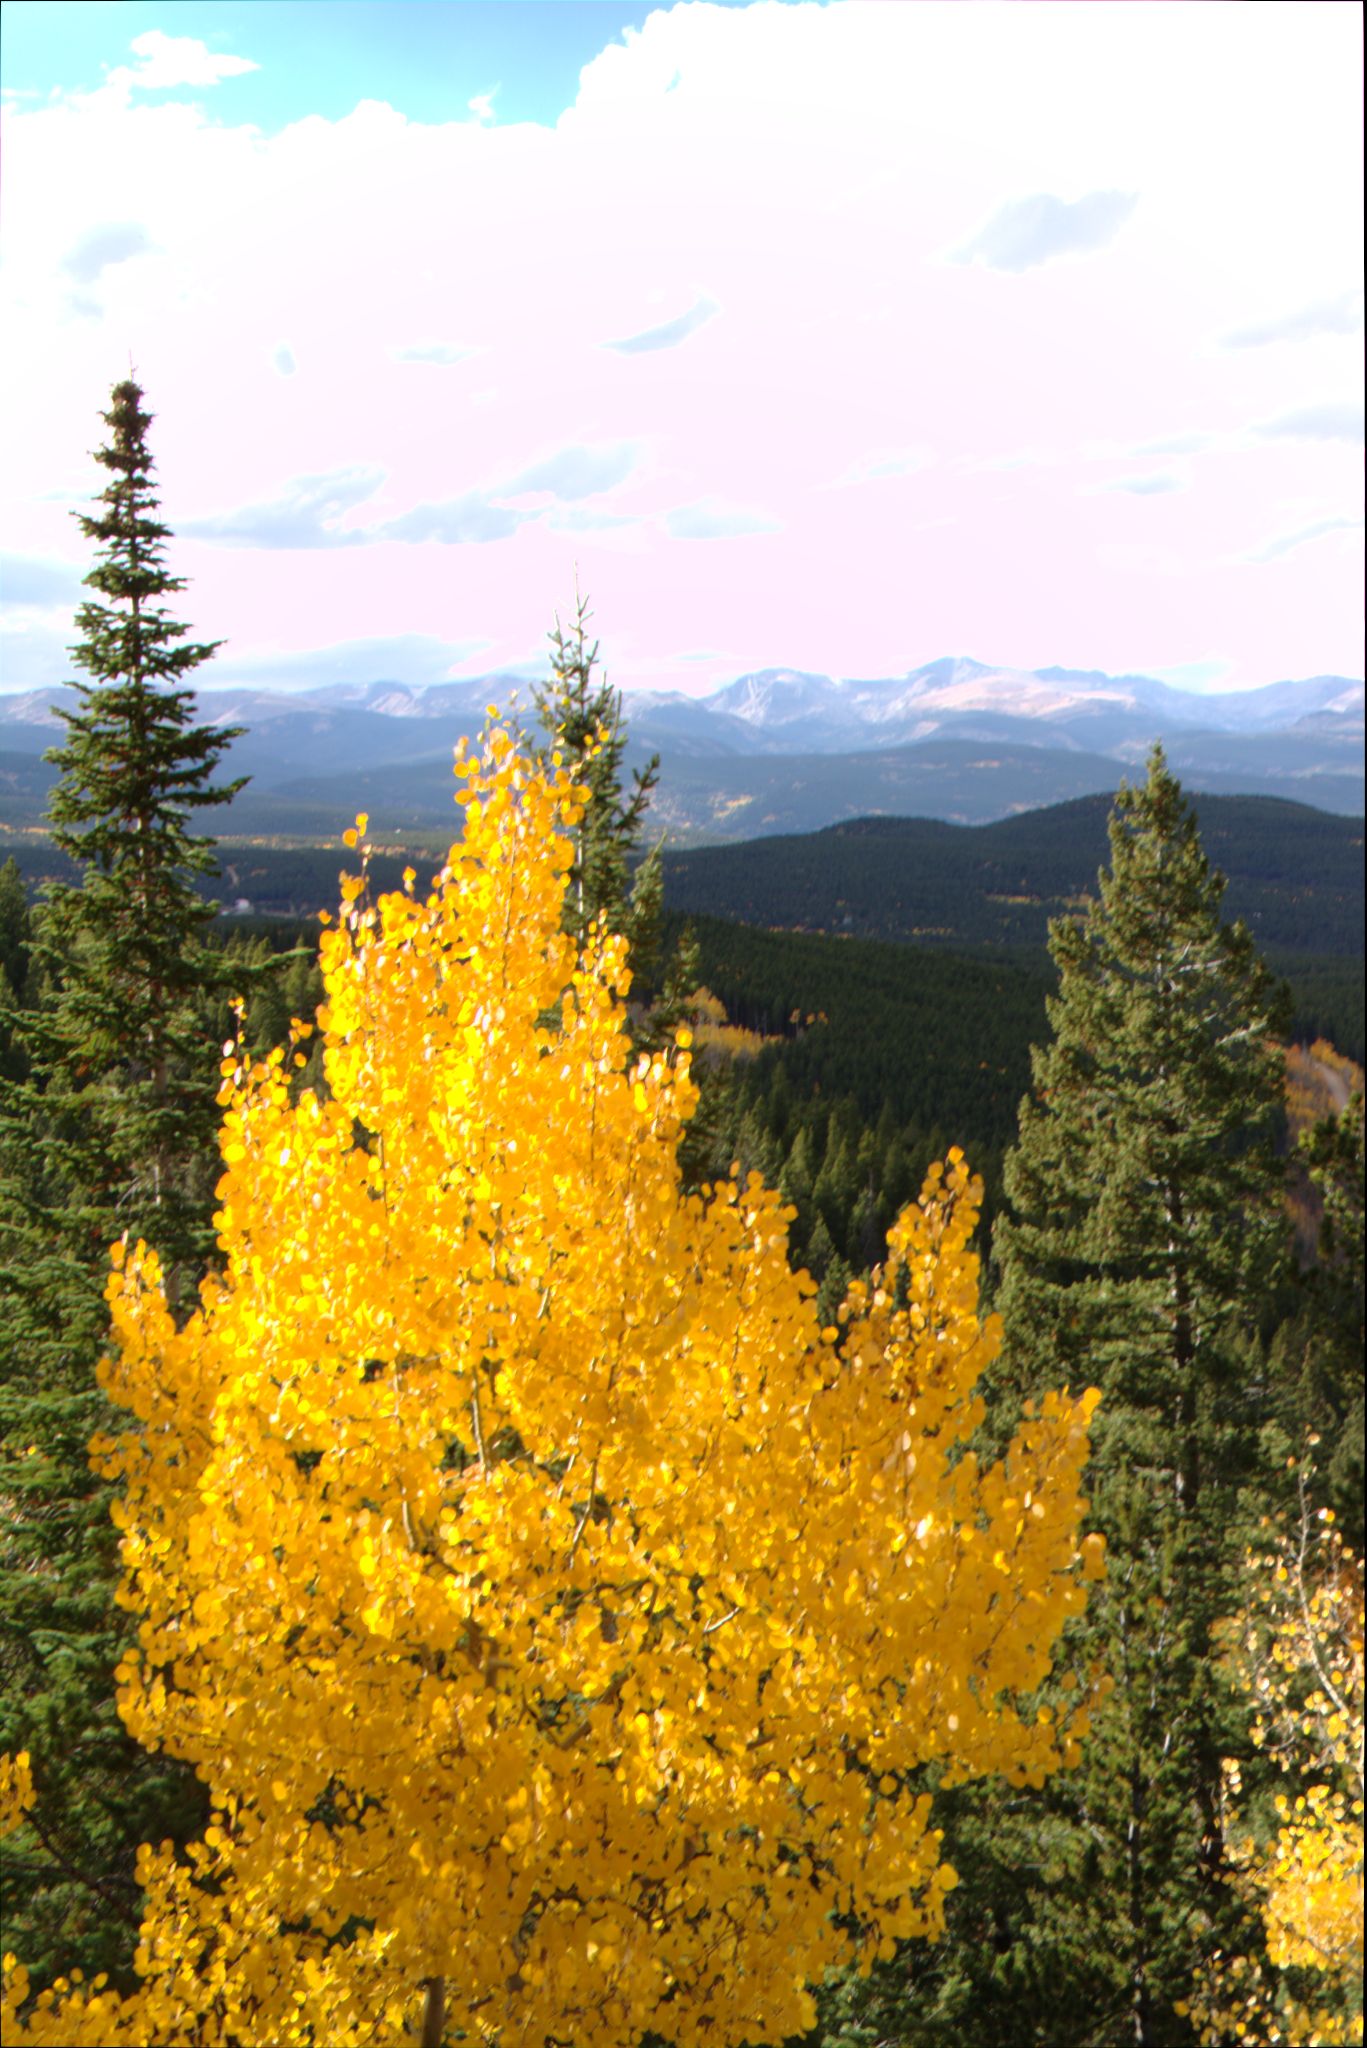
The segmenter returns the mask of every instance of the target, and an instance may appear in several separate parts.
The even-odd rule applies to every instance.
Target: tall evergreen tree
[[[640,864],[633,882],[631,868],[658,773],[658,755],[633,773],[630,791],[624,789],[625,724],[620,693],[594,672],[599,660],[599,642],[588,643],[587,627],[592,614],[576,588],[575,617],[567,634],[558,617],[550,635],[552,679],[535,690],[536,705],[550,746],[560,750],[589,794],[575,837],[575,855],[565,902],[566,927],[580,945],[601,911],[608,911],[611,925],[629,939],[638,973],[654,965],[662,903],[662,868],[658,847]]]
[[[980,2039],[1058,2048],[1174,2048],[1195,2038],[1180,2011],[1204,1954],[1256,1949],[1259,1939],[1223,1867],[1218,1809],[1222,1757],[1247,1756],[1247,1730],[1211,1650],[1214,1624],[1239,1607],[1243,1544],[1276,1491],[1281,1458],[1256,1330],[1285,1258],[1280,1129],[1286,1001],[1242,927],[1222,921],[1223,878],[1208,866],[1192,810],[1156,748],[1143,786],[1121,789],[1110,822],[1111,863],[1086,914],[1050,925],[1060,985],[1048,1008],[1054,1037],[1032,1053],[1033,1084],[1003,1176],[1010,1204],[994,1232],[1005,1340],[995,1374],[1001,1419],[1058,1381],[1101,1386],[1089,1476],[1090,1523],[1108,1538],[1109,1573],[1071,1637],[1077,1669],[1105,1666],[1114,1688],[1096,1716],[1081,1766],[1043,1796],[966,1784],[945,1798],[946,1844],[962,1877],[940,1949],[881,1967],[870,1986],[842,1985],[830,1997],[828,2047],[887,2039],[916,2048]]]
[[[225,966],[203,937],[213,910],[195,890],[196,878],[214,871],[212,841],[190,833],[189,818],[242,786],[211,781],[235,732],[196,723],[189,680],[218,644],[192,642],[161,601],[185,586],[166,569],[167,528],[157,517],[142,389],[131,378],[115,386],[98,460],[110,479],[81,530],[98,545],[72,658],[85,673],[63,744],[48,754],[61,771],[49,806],[53,839],[80,868],[80,884],[55,888],[35,918],[27,977],[40,985],[35,1002],[9,1005],[8,1024],[25,1067],[0,1116],[0,1492],[6,1507],[0,1550],[0,1749],[30,1751],[38,1794],[31,1825],[5,1845],[5,1923],[39,1960],[127,1972],[136,1933],[135,1848],[194,1826],[200,1802],[193,1780],[129,1742],[114,1713],[112,1672],[127,1626],[113,1603],[117,1564],[108,1490],[91,1478],[86,1448],[108,1413],[94,1376],[107,1331],[103,1294],[110,1243],[125,1232],[155,1244],[167,1263],[177,1307],[189,1303],[213,1245],[217,1056],[201,1018]]]
[[[1078,1653],[1105,1660],[1115,1684],[1080,1773],[1060,1797],[1061,1864],[1084,1878],[1077,1895],[1106,1903],[1107,1924],[1078,1944],[1094,2038],[1152,2048],[1187,2038],[1177,2011],[1202,1948],[1229,1938],[1240,1909],[1220,1863],[1220,1761],[1235,1745],[1211,1645],[1211,1627],[1237,1604],[1242,1542],[1270,1474],[1267,1389],[1257,1381],[1256,1327],[1286,1253],[1278,1150],[1287,1003],[1242,926],[1222,921],[1224,881],[1202,852],[1195,815],[1156,747],[1143,787],[1121,787],[1110,822],[1111,865],[1086,916],[1053,923],[1050,943],[1061,981],[1048,1009],[1054,1038],[1032,1056],[1033,1085],[1004,1174],[1010,1209],[997,1226],[1006,1368],[1022,1398],[1037,1393],[1049,1372],[1102,1387],[1091,1479],[1092,1517],[1110,1543],[1111,1577],[1079,1632]],[[1036,1885],[1012,1942],[1069,1941],[1054,1900]],[[1095,2032],[1096,2014],[1109,2008],[1108,2032]]]
[[[600,913],[627,939],[636,984],[656,991],[647,1011],[633,1013],[633,1037],[638,1047],[657,1050],[670,1040],[700,979],[698,947],[688,926],[662,963],[660,956],[663,897],[662,838],[641,858],[637,857],[659,769],[658,754],[631,773],[630,788],[625,787],[626,729],[621,694],[598,674],[599,642],[588,643],[588,601],[576,590],[574,619],[567,633],[557,616],[551,642],[551,678],[533,692],[545,738],[541,753],[559,752],[589,795],[575,835],[574,859],[565,900],[565,927],[580,946]],[[694,1120],[693,1151],[709,1126],[713,1105],[706,1098]],[[686,1148],[685,1171],[692,1155]]]

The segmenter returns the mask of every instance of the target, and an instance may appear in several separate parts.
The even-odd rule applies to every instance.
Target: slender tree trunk
[[[444,2038],[446,2005],[445,1978],[439,1976],[427,1979],[425,1983],[425,1997],[420,2038],[421,2048],[440,2048]]]
[[[1130,1767],[1130,1811],[1127,1832],[1128,1893],[1131,1945],[1131,2008],[1132,2038],[1136,2048],[1148,2048],[1151,2041],[1147,1949],[1144,1924],[1143,1833],[1144,1796],[1140,1760],[1136,1757]]]

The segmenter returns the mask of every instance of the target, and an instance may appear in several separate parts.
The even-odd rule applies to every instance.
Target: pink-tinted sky
[[[419,112],[369,96],[365,68],[312,99],[306,49],[267,51],[266,21],[286,8],[156,7],[98,84],[23,82],[6,95],[2,557],[4,687],[58,680],[86,551],[68,511],[92,494],[99,407],[132,358],[148,395],[174,567],[193,580],[179,607],[199,636],[226,638],[214,681],[414,681],[541,663],[546,628],[572,601],[576,563],[614,683],[699,689],[779,663],[846,676],[895,675],[941,654],[1156,674],[1195,688],[1362,669],[1360,9],[1341,4],[934,4],[897,0],[665,8],[610,36],[601,6],[583,11],[591,46],[560,110],[505,120],[516,78],[452,79],[445,113],[435,55]],[[272,118],[240,99],[276,65]],[[394,9],[400,34],[459,9]],[[309,9],[315,39],[347,8]]]

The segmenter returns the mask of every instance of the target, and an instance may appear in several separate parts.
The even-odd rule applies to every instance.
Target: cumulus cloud
[[[0,552],[0,603],[15,609],[48,609],[77,602],[85,570],[71,565],[10,551]]]
[[[622,354],[642,353],[678,346],[720,311],[719,305],[703,295],[690,310],[674,319],[622,339],[607,342],[604,346]]]
[[[626,479],[635,465],[636,453],[634,442],[620,442],[570,446],[526,467],[496,493],[503,498],[545,491],[564,501],[578,501],[610,489]]]
[[[1304,527],[1276,537],[1243,558],[1248,561],[1262,563],[1280,558],[1302,546],[1332,532],[1357,529],[1363,526],[1363,519],[1344,516],[1332,516],[1315,521]]]
[[[1222,337],[1222,347],[1235,350],[1260,347],[1284,341],[1298,341],[1322,335],[1350,335],[1362,329],[1364,317],[1364,295],[1360,289],[1343,293],[1334,299],[1315,303],[1277,317],[1236,330]]]
[[[721,507],[704,499],[672,510],[666,516],[666,528],[672,538],[687,540],[719,539],[755,533],[779,531],[778,523],[763,514],[739,508]]]
[[[254,60],[211,51],[202,40],[191,37],[172,37],[159,30],[150,30],[132,39],[129,46],[139,61],[136,66],[122,67],[111,74],[111,83],[130,85],[144,91],[185,86],[199,87],[216,85],[225,79],[257,71],[260,67]]]
[[[425,342],[396,347],[390,351],[393,359],[400,362],[447,366],[461,362],[477,352],[473,349],[458,344],[438,342]]]
[[[348,546],[376,536],[339,529],[337,522],[343,514],[373,495],[384,479],[384,470],[364,465],[294,479],[277,498],[222,513],[181,520],[176,530],[187,537],[233,545],[278,549],[306,549]]]
[[[1309,405],[1294,409],[1256,425],[1253,432],[1265,437],[1362,442],[1364,438],[1364,407],[1362,401],[1342,400]]]
[[[420,504],[367,534],[366,539],[420,543],[434,541],[445,544],[486,543],[509,538],[530,515],[492,502],[490,495],[475,489],[451,500]]]
[[[111,222],[96,226],[83,235],[62,259],[62,266],[77,283],[90,284],[97,280],[105,269],[150,249],[152,244],[145,230],[136,222]]]
[[[978,261],[995,270],[1018,273],[1065,255],[1093,252],[1111,244],[1132,214],[1139,194],[1102,190],[1070,202],[1044,192],[1002,206],[955,257],[960,262]]]
[[[493,102],[499,87],[495,86],[488,91],[474,95],[467,103],[467,108],[481,124],[491,123],[495,118]]]

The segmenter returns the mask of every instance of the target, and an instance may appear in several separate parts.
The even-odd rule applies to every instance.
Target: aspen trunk
[[[441,2048],[445,2029],[446,1994],[444,1977],[436,1976],[425,1981],[425,1996],[420,2038],[421,2048]]]

